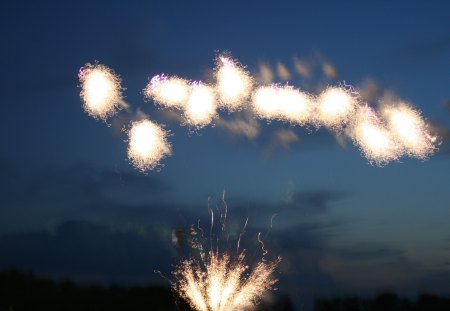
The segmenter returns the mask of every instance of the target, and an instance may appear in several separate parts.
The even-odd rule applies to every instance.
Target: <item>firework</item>
[[[216,77],[217,83],[216,87],[220,102],[220,106],[225,108],[231,112],[242,108],[244,102],[249,97],[252,86],[252,79],[248,72],[247,72],[236,62],[224,56],[219,56],[217,62]]]
[[[171,154],[171,147],[167,140],[167,132],[163,130],[160,126],[153,122],[147,119],[139,121],[133,122],[128,134],[129,138],[128,157],[131,163],[137,168],[143,172],[157,167],[162,159]]]
[[[121,106],[125,106],[122,96],[122,89],[120,85],[120,79],[112,70],[105,66],[100,64],[90,65],[92,64],[87,64],[79,71],[79,79],[81,83],[81,90],[80,95],[83,101],[83,107],[88,114],[92,117],[105,120],[109,117],[113,116]]]
[[[250,267],[244,262],[245,258],[243,252],[236,260],[232,261],[230,255],[226,254],[219,256],[212,251],[204,262],[198,262],[194,260],[185,260],[180,263],[174,273],[178,281],[173,286],[174,290],[189,303],[192,308],[199,311],[233,311],[242,310],[254,306],[262,297],[265,292],[271,289],[273,285],[278,281],[272,276],[279,262],[279,259],[272,262],[260,261],[249,273]]]
[[[270,120],[275,119],[299,125],[303,125],[310,120],[313,104],[312,98],[307,94],[287,85],[282,87],[274,85],[257,88],[253,96],[253,107],[255,112],[258,117],[268,119]]]
[[[343,88],[335,87],[329,87],[320,95],[317,101],[317,121],[322,124],[330,128],[336,129],[341,127],[347,123],[354,112],[356,108],[357,102],[350,92]]]
[[[309,95],[294,88],[289,86],[282,87],[278,91],[279,103],[279,116],[281,120],[289,122],[293,124],[303,125],[309,121],[313,107],[313,103],[312,99]]]
[[[187,101],[189,93],[189,88],[188,81],[181,79],[177,77],[168,77],[165,75],[157,75],[152,78],[144,90],[144,95],[148,98],[152,99],[158,104],[165,107],[170,108],[183,108]]]
[[[239,244],[247,226],[248,218],[238,238],[236,253],[233,257],[230,252],[219,252],[220,233],[217,239],[217,245],[213,246],[212,238],[209,252],[205,253],[204,243],[199,242],[199,237],[193,225],[190,229],[191,240],[190,244],[192,248],[199,251],[198,259],[193,257],[181,261],[173,273],[175,280],[172,284],[173,290],[189,303],[194,310],[201,311],[231,311],[244,310],[253,306],[259,302],[265,292],[270,289],[278,281],[272,276],[280,261],[280,257],[273,261],[268,261],[263,258],[251,268],[246,262],[245,251],[239,252]],[[218,229],[223,234],[226,230],[227,207],[223,195],[224,213],[220,215]],[[258,240],[262,245],[263,257],[268,253],[258,234]],[[211,234],[214,226],[214,215],[211,209]],[[203,230],[199,227],[201,231],[203,236]]]
[[[427,126],[425,122],[422,118],[419,112],[405,103],[401,102],[394,105],[386,106],[382,108],[382,113],[386,119],[390,129],[395,135],[398,142],[402,145],[405,150],[405,152],[411,156],[424,159],[435,151],[434,141],[435,143],[436,138],[431,136],[427,130]]]
[[[357,145],[360,147],[362,152],[368,160],[380,166],[384,165],[393,160],[398,159],[401,154],[401,150],[396,143],[393,136],[390,131],[387,130],[372,108],[365,106],[366,107],[361,107],[357,113],[356,118],[352,127],[352,137]]]
[[[279,94],[278,88],[275,84],[270,86],[266,86],[260,87],[255,91],[253,95],[252,100],[253,109],[256,115],[260,118],[271,120],[277,118],[279,115],[279,107],[278,103],[279,99],[278,93]]]
[[[213,119],[217,114],[216,107],[216,101],[213,90],[212,88],[200,82],[196,82],[191,85],[191,92],[184,111],[185,120],[187,124],[199,128],[203,127],[211,123]]]

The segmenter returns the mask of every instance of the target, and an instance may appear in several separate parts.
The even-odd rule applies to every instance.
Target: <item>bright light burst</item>
[[[357,102],[350,92],[343,88],[337,87],[329,87],[320,95],[317,101],[317,120],[319,123],[331,128],[339,128],[346,124],[357,107]]]
[[[267,290],[270,290],[277,280],[272,276],[279,262],[279,259],[273,262],[261,261],[255,266],[251,272],[249,266],[244,262],[245,258],[244,253],[240,254],[234,262],[228,254],[218,255],[214,252],[210,252],[208,258],[201,262],[196,261],[192,259],[182,261],[177,267],[174,273],[177,279],[173,286],[174,290],[189,303],[192,308],[199,311],[237,311],[252,307],[259,301]]]
[[[185,120],[187,124],[199,128],[203,127],[211,123],[213,119],[217,114],[216,107],[216,101],[213,89],[210,87],[200,82],[196,82],[191,84],[191,92],[186,105],[184,112]]]
[[[276,118],[279,114],[279,99],[278,95],[279,93],[278,88],[276,85],[264,86],[257,88],[252,97],[252,103],[255,114],[260,118],[271,120]]]
[[[122,89],[120,85],[120,79],[112,70],[105,66],[100,64],[87,64],[79,70],[79,79],[81,83],[81,90],[80,95],[83,101],[83,107],[88,114],[93,117],[104,120],[114,115],[123,103],[122,94]]]
[[[188,81],[177,77],[168,77],[165,75],[157,75],[152,78],[144,90],[144,95],[148,98],[152,99],[158,104],[164,106],[168,108],[183,108],[186,104],[189,94],[190,89],[189,88]]]
[[[133,122],[128,134],[129,138],[128,157],[130,161],[135,167],[144,172],[148,170],[152,170],[160,164],[161,159],[171,154],[171,146],[167,141],[167,132],[154,122],[145,119],[140,121]]]
[[[231,59],[224,56],[219,56],[217,62],[216,77],[217,83],[216,87],[220,102],[220,106],[225,108],[231,112],[241,108],[250,94],[252,87],[252,79],[249,73],[244,70],[239,64]]]
[[[393,160],[398,159],[401,154],[401,149],[396,143],[393,136],[384,126],[372,108],[366,106],[364,107],[360,107],[353,125],[352,132],[352,136],[356,144],[360,146],[362,152],[368,160],[378,165],[384,165]]]
[[[406,153],[413,157],[416,157],[421,159],[425,158],[434,152],[435,150],[434,142],[437,141],[435,137],[431,136],[427,129],[427,126],[425,122],[422,118],[419,112],[405,103],[401,102],[394,105],[386,106],[382,108],[382,113],[386,119],[390,129],[395,135],[397,140],[403,147]]]
[[[258,88],[253,95],[253,109],[258,117],[270,120],[278,120],[292,123],[298,125],[304,125],[310,121],[313,105],[312,97],[307,94],[287,85],[285,86],[272,85]]]

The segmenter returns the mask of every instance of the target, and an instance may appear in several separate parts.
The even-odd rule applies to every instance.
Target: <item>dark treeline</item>
[[[38,277],[33,275],[15,271],[0,272],[0,311],[37,311],[41,310],[50,311],[112,311],[119,310],[136,311],[140,310],[165,311],[190,311],[189,306],[181,299],[177,297],[169,288],[162,286],[122,287],[116,286],[82,286],[69,281],[56,282],[52,280]],[[422,294],[414,301],[400,297],[392,293],[379,294],[375,299],[352,298],[316,299],[314,311],[450,311],[450,298],[446,298],[428,294]],[[275,293],[275,300],[270,302],[263,302],[257,306],[256,311],[294,311],[293,304],[288,296]]]
[[[414,301],[399,297],[393,293],[385,293],[379,295],[374,299],[349,298],[339,299],[317,299],[315,305],[315,311],[450,311],[450,298],[446,298],[428,294],[422,294]]]
[[[117,286],[81,286],[69,281],[56,282],[52,280],[37,277],[32,274],[27,274],[15,271],[0,272],[0,311],[37,311],[41,310],[50,311],[113,311],[117,310],[136,311],[188,311],[192,310],[180,299],[175,297],[174,293],[169,288],[161,286],[147,286],[126,288]],[[257,311],[290,311],[294,310],[290,298],[282,295],[271,302],[263,302],[258,306]]]

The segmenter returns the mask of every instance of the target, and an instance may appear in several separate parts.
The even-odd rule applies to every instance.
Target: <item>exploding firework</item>
[[[237,110],[242,107],[246,100],[249,96],[252,88],[252,79],[249,73],[244,70],[239,64],[231,59],[224,56],[219,56],[217,61],[216,78],[217,82],[216,87],[220,102],[220,106],[225,108],[231,112]]]
[[[352,124],[351,134],[356,144],[360,147],[362,152],[368,160],[380,166],[384,165],[393,160],[398,159],[401,154],[401,148],[397,145],[391,132],[387,130],[372,108],[365,106],[359,108],[353,126]]]
[[[213,119],[217,114],[216,105],[216,99],[212,88],[200,82],[195,83],[191,84],[191,92],[184,111],[185,121],[188,125],[193,126],[199,128],[203,127],[211,123]]]
[[[155,103],[168,108],[175,108],[182,109],[186,104],[190,91],[188,81],[182,79],[177,77],[168,77],[164,75],[157,75],[152,78],[144,90],[144,95],[148,98],[153,99]]]
[[[338,129],[347,123],[352,115],[355,111],[357,106],[357,102],[352,94],[346,89],[338,87],[329,87],[320,95],[317,101],[317,121],[321,124],[333,129]]]
[[[382,107],[382,113],[386,120],[391,131],[395,136],[397,140],[403,147],[406,153],[413,157],[423,159],[427,157],[435,151],[434,141],[436,141],[435,137],[431,136],[427,129],[427,126],[425,122],[418,111],[406,104],[401,102],[393,106],[393,105]]]
[[[242,252],[235,261],[231,260],[230,255],[226,254],[218,255],[211,251],[209,255],[204,261],[200,262],[193,260],[185,260],[180,263],[174,273],[177,279],[176,283],[173,286],[174,290],[189,303],[192,308],[199,311],[233,311],[242,310],[254,306],[262,297],[265,292],[270,289],[278,281],[272,276],[280,260],[271,262],[261,261],[249,272],[250,268],[245,262],[245,257]]]
[[[90,65],[92,64],[88,64],[80,69],[79,78],[81,84],[81,90],[80,95],[83,101],[83,107],[88,114],[93,117],[104,120],[114,115],[121,106],[126,106],[122,97],[122,89],[120,85],[120,79],[112,70],[105,66],[100,64]]]
[[[265,260],[267,252],[258,234],[258,241],[262,244],[263,258],[251,268],[246,262],[245,251],[239,251],[240,240],[244,233],[247,225],[247,219],[237,242],[236,255],[232,255],[229,251],[220,251],[219,242],[220,236],[216,239],[211,238],[210,251],[205,253],[204,239],[199,243],[199,236],[194,226],[190,228],[191,239],[190,244],[192,248],[199,251],[199,256],[182,260],[177,266],[173,273],[175,280],[172,284],[173,290],[186,300],[193,309],[199,311],[230,311],[245,310],[258,303],[266,291],[270,290],[277,281],[273,276],[274,272],[280,261],[280,257],[272,261]],[[224,235],[226,228],[227,207],[223,198],[225,210],[220,216],[220,226],[218,230]],[[211,232],[213,231],[214,217],[213,212],[210,208],[211,216]],[[217,245],[213,246],[212,240],[216,240]],[[198,226],[201,231],[203,236],[203,230]]]
[[[163,130],[160,126],[153,122],[147,119],[139,121],[133,122],[128,134],[129,136],[128,157],[130,161],[135,167],[144,172],[153,169],[158,166],[163,158],[171,154],[171,147],[167,140],[167,132]]]

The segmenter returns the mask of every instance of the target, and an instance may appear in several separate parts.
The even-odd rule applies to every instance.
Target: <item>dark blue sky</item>
[[[1,12],[2,44],[0,61],[3,74],[0,82],[2,151],[0,157],[0,268],[14,267],[46,275],[71,277],[81,280],[132,282],[161,281],[152,269],[168,270],[178,257],[170,242],[170,233],[178,226],[186,226],[200,218],[207,221],[207,196],[219,196],[226,188],[233,229],[246,218],[250,216],[249,244],[260,230],[267,230],[270,217],[277,212],[270,238],[271,249],[283,257],[280,273],[280,289],[296,296],[296,303],[308,303],[314,295],[366,293],[387,289],[413,294],[420,290],[448,293],[450,281],[450,159],[447,144],[450,125],[450,4],[445,1],[307,1],[204,1],[104,1],[50,2],[14,1],[3,5]],[[371,165],[350,142],[343,149],[331,134],[323,130],[311,132],[278,124],[260,123],[260,134],[255,140],[235,135],[219,125],[191,134],[143,99],[141,92],[149,78],[162,72],[192,79],[208,81],[217,51],[229,51],[256,75],[262,62],[274,68],[281,61],[293,74],[292,84],[312,90],[344,80],[356,87],[376,86],[380,98],[387,91],[413,103],[429,121],[438,126],[443,140],[440,152],[424,162],[405,158],[381,168]],[[122,77],[126,100],[135,112],[139,108],[172,131],[173,156],[163,161],[163,170],[143,175],[133,169],[126,160],[126,138],[120,130],[121,123],[131,117],[123,113],[106,125],[87,116],[81,108],[77,76],[80,66],[96,60],[112,68]],[[294,73],[294,56],[311,66],[312,75],[308,80]],[[324,63],[332,64],[339,72],[337,80],[326,78],[321,69]],[[284,146],[281,137],[288,132],[299,140]]]

